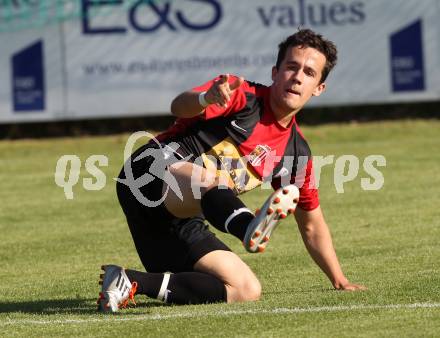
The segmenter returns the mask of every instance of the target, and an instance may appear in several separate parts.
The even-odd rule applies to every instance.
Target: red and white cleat
[[[98,311],[105,312],[117,312],[121,308],[125,308],[128,304],[130,299],[135,304],[134,298],[137,288],[137,283],[135,282],[131,283],[122,267],[114,265],[105,265],[100,268],[105,271],[104,274],[101,274],[99,284],[101,284],[102,288],[97,301],[98,307]]]
[[[287,216],[295,211],[299,198],[299,189],[294,185],[288,185],[277,190],[270,196],[256,214],[255,218],[248,226],[243,243],[247,251],[253,253],[264,251],[272,233],[278,224],[280,220],[286,218]]]

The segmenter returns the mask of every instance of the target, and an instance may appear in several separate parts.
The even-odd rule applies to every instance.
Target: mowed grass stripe
[[[112,322],[142,321],[151,320],[166,320],[180,318],[224,317],[230,316],[267,314],[274,315],[310,313],[350,311],[378,310],[422,309],[431,308],[440,308],[440,303],[415,303],[411,304],[397,304],[375,305],[360,305],[338,306],[309,307],[305,308],[285,308],[263,309],[234,310],[226,311],[223,310],[211,312],[206,311],[200,312],[184,312],[166,315],[162,314],[146,315],[142,315],[134,317],[106,317],[82,319],[45,320],[11,320],[0,323],[0,326],[15,325],[39,325],[62,324],[76,324],[89,323]]]

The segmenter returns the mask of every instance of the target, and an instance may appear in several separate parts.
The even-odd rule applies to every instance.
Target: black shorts
[[[201,216],[182,220],[169,213],[163,204],[153,207],[149,207],[141,203],[133,194],[129,187],[125,184],[117,182],[117,193],[119,202],[125,214],[134,243],[142,263],[148,272],[173,272],[192,271],[195,263],[202,257],[208,253],[217,250],[223,250],[230,251],[230,249],[211,232]],[[150,166],[155,159],[150,155],[134,163],[133,159],[145,150],[156,149],[157,145],[145,145],[137,150],[130,158],[131,170],[135,179],[149,171]],[[155,177],[153,181],[140,188],[140,193],[151,202],[161,200],[164,181],[159,177]],[[126,179],[124,167],[119,175],[119,179]]]

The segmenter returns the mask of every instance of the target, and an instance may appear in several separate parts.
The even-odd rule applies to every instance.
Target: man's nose
[[[300,69],[299,70],[293,73],[292,78],[293,82],[298,83],[296,84],[301,84],[303,81],[304,76],[304,72]]]

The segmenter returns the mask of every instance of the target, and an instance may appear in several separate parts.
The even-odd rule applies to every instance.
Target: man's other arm
[[[295,212],[295,217],[305,245],[310,255],[316,263],[327,276],[335,289],[340,290],[354,291],[357,290],[365,290],[366,286],[350,283],[343,273],[336,254],[329,229],[325,221],[320,207],[319,206],[315,209],[310,211],[306,211],[298,207]]]

